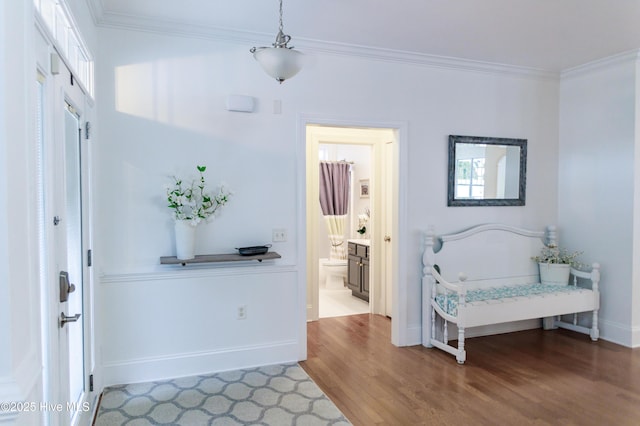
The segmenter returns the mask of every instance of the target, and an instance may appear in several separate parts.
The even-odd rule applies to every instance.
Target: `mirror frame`
[[[525,206],[526,170],[527,148],[527,139],[518,139],[470,136],[449,135],[448,162],[448,206]],[[456,199],[454,195],[455,193],[455,178],[456,150],[457,144],[463,144],[509,145],[520,147],[519,191],[519,198],[491,199]]]

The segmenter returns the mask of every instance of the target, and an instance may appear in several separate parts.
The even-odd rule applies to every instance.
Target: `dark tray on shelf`
[[[237,248],[237,249],[240,255],[244,256],[259,255],[267,253],[271,245],[269,244],[270,245],[254,246],[245,247]]]

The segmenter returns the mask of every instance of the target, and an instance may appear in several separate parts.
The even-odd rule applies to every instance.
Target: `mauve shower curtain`
[[[347,258],[347,252],[344,239],[344,231],[348,209],[350,190],[350,165],[345,162],[320,162],[320,203],[323,215],[328,229],[329,237],[331,244],[330,259],[335,260],[343,260]]]

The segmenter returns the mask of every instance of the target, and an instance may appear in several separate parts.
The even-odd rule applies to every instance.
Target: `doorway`
[[[355,197],[366,196],[370,219],[366,234],[366,241],[369,245],[369,305],[368,312],[393,317],[393,298],[397,263],[392,251],[396,243],[393,230],[398,228],[397,210],[394,206],[394,200],[397,200],[397,187],[392,184],[397,181],[398,150],[397,130],[390,128],[379,128],[306,124],[306,192],[307,208],[306,212],[307,284],[307,319],[312,321],[320,318],[320,243],[322,224],[319,202],[319,177],[318,166],[321,156],[322,147],[360,147],[370,151],[370,170],[364,175],[358,175],[358,180],[351,186]],[[345,239],[355,238],[360,239],[354,231],[358,226],[357,217],[363,213],[357,209],[349,215],[351,219]],[[361,185],[366,185],[367,194],[361,194]],[[352,203],[352,207],[357,207],[357,203]]]
[[[75,81],[67,67],[62,66],[53,74],[38,72],[36,88],[36,132],[39,151],[39,194],[41,230],[40,251],[43,266],[41,274],[42,336],[45,393],[43,401],[61,409],[44,410],[44,424],[80,425],[89,422],[95,397],[91,392],[93,367],[92,344],[91,276],[89,195],[90,153],[86,122],[92,111],[92,103]]]

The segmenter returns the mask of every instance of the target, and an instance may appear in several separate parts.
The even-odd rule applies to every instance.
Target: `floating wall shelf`
[[[192,259],[184,260],[186,259],[179,259],[175,256],[166,256],[160,257],[160,264],[172,265],[179,264],[183,266],[187,264],[210,263],[246,261],[256,260],[260,263],[264,260],[269,260],[281,258],[281,255],[276,252],[266,252],[268,253],[257,255],[222,254],[197,255]]]

